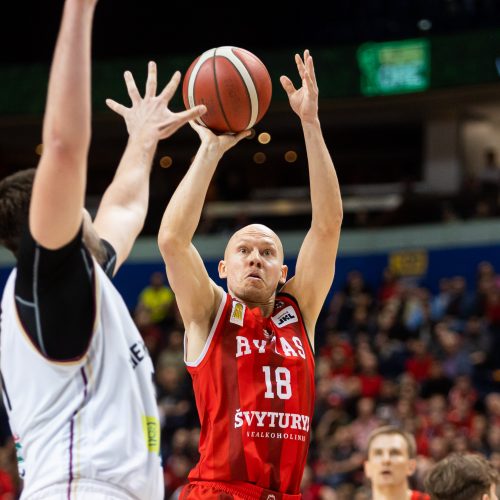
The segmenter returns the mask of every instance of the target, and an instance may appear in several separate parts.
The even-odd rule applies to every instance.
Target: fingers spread
[[[155,97],[157,88],[157,67],[155,62],[150,61],[148,65],[148,76],[146,84],[146,89],[145,96],[150,98]]]
[[[285,91],[286,91],[287,95],[291,95],[292,93],[296,91],[296,90],[293,84],[289,78],[284,75],[280,77],[280,82]]]
[[[177,120],[180,120],[183,124],[189,121],[194,120],[202,115],[206,112],[206,106],[202,105],[197,106],[192,108],[178,113],[176,113]]]
[[[300,77],[302,79],[304,78],[304,74],[305,68],[304,63],[301,58],[299,54],[295,54],[295,60]]]
[[[127,70],[124,74],[124,77],[129,96],[130,96],[132,103],[134,104],[138,103],[141,99],[141,97],[138,90],[134,79],[131,72]]]
[[[168,104],[175,92],[180,82],[181,75],[179,71],[176,71],[168,83],[163,90],[160,95],[160,99]]]
[[[308,55],[306,64],[307,70],[313,83],[316,85],[316,77],[315,72],[313,59],[311,55],[310,56],[309,51],[307,51]]]
[[[128,108],[127,108],[121,104],[111,99],[106,99],[106,105],[112,110],[118,114],[122,116],[124,116]]]

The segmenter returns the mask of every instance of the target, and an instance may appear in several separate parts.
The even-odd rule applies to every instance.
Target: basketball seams
[[[248,95],[251,109],[250,120],[246,127],[247,130],[252,127],[257,121],[259,104],[256,86],[247,67],[239,56],[232,51],[237,47],[227,46],[227,47],[218,47],[218,55],[223,56],[231,62],[242,79]]]
[[[271,83],[269,74],[263,64],[257,57],[247,50],[232,46],[222,46],[205,51],[193,62],[186,74],[183,86],[183,97],[186,108],[190,109],[199,104],[206,104],[209,112],[203,117],[196,118],[196,122],[215,131],[235,133],[252,128],[255,124],[259,122],[268,108],[271,92]]]
[[[230,124],[224,109],[221,97],[220,95],[219,82],[217,78],[217,72],[216,68],[217,56],[218,56],[217,51],[221,48],[218,49],[216,48],[213,55],[212,62],[213,71],[215,87],[218,102],[221,113],[228,129],[233,130]]]
[[[205,52],[201,55],[193,68],[188,81],[187,95],[190,109],[197,105],[196,104],[194,94],[194,88],[197,76],[200,69],[203,64],[215,54],[215,49],[210,49]],[[195,121],[201,125],[207,126],[202,117],[198,117]]]

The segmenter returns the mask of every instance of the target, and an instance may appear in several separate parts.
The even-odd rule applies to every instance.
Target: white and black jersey
[[[24,480],[22,499],[83,500],[106,498],[148,500],[162,500],[164,495],[162,466],[159,451],[159,420],[152,378],[153,366],[144,344],[123,300],[102,268],[91,257],[83,244],[81,233],[62,249],[51,251],[38,246],[28,234],[24,238],[17,268],[12,271],[3,293],[0,326],[0,362],[4,399],[18,452],[19,471]],[[114,252],[108,244],[108,271],[113,267]]]

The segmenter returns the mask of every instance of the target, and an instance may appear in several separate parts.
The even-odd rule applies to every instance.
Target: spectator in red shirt
[[[432,364],[434,360],[432,356],[427,351],[425,343],[419,339],[409,342],[409,347],[413,354],[406,362],[405,365],[406,372],[412,375],[417,382],[422,382],[429,378]]]

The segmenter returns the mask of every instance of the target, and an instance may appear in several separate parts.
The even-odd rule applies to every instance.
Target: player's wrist
[[[128,141],[129,143],[135,145],[146,151],[153,149],[155,149],[159,141],[159,138],[154,136],[153,134],[142,131],[138,131],[136,132],[130,132]]]
[[[318,115],[313,115],[309,116],[301,117],[301,122],[303,126],[320,128],[320,123]]]
[[[200,149],[204,156],[206,158],[218,161],[223,157],[224,151],[219,144],[215,141],[207,141],[202,143]]]

